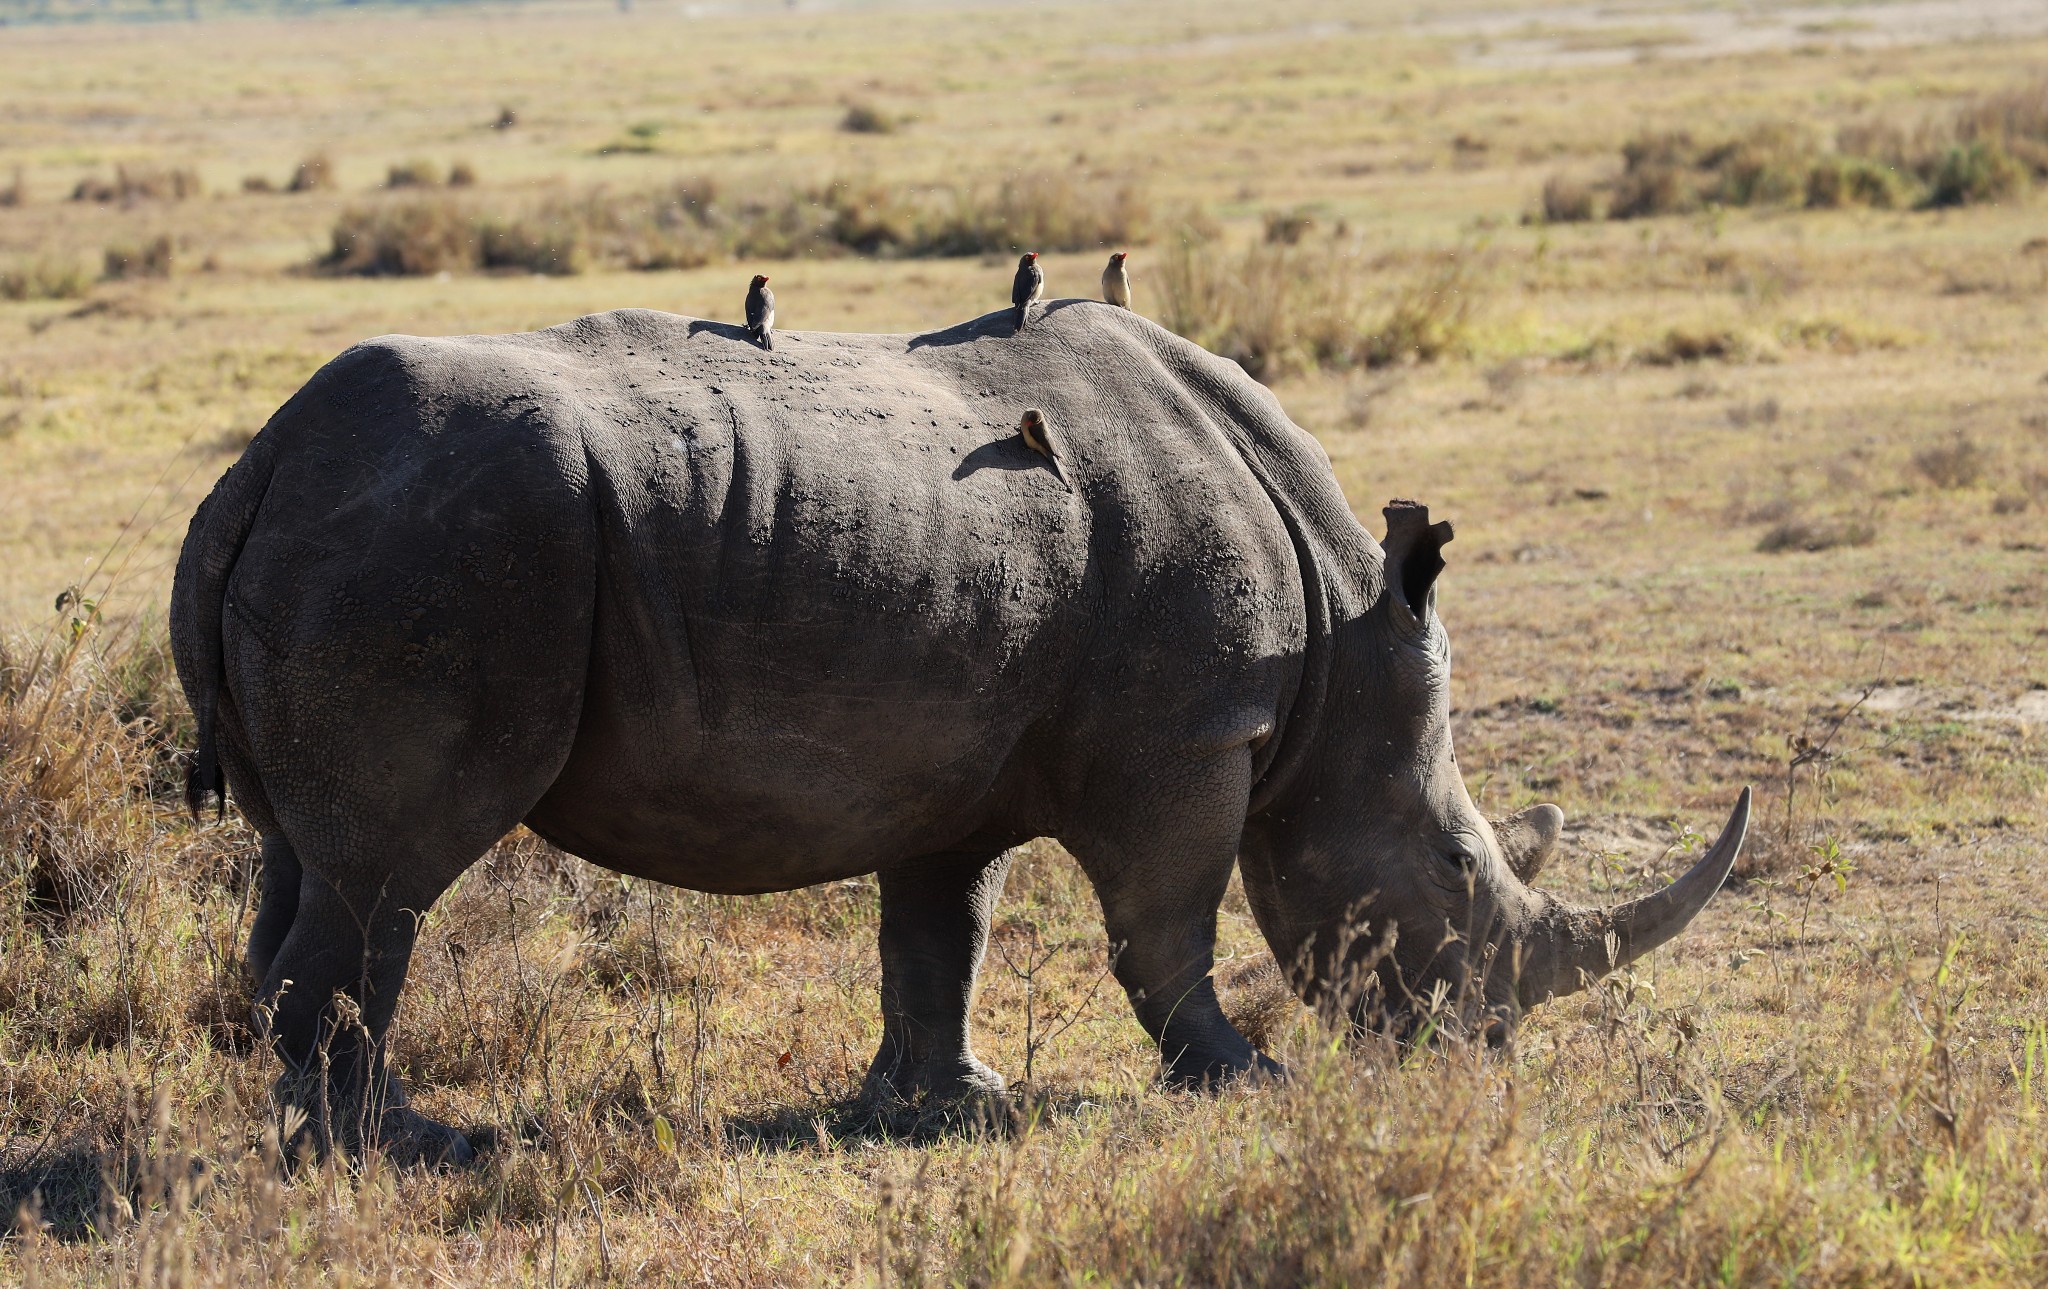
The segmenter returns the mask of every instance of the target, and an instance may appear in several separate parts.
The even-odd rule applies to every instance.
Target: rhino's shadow
[[[859,1098],[842,1099],[810,1109],[790,1107],[755,1116],[738,1116],[725,1119],[725,1135],[732,1146],[753,1151],[783,1153],[867,1143],[922,1146],[957,1140],[1000,1140],[1020,1136],[1037,1127],[1101,1112],[1116,1098],[1083,1096],[1080,1092],[1028,1093],[981,1096],[927,1105],[881,1105]]]
[[[18,1237],[22,1214],[31,1204],[46,1236],[68,1243],[91,1238],[103,1206],[107,1179],[118,1158],[114,1151],[83,1137],[58,1145],[45,1145],[28,1152],[0,1154],[0,1238]]]

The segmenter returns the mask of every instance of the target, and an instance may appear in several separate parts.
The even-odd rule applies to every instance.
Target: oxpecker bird
[[[1111,255],[1101,277],[1102,297],[1108,303],[1128,309],[1132,307],[1131,285],[1126,268],[1127,252],[1119,251]]]
[[[765,274],[753,276],[745,305],[746,332],[749,338],[765,350],[773,350],[772,333],[775,320],[775,302],[773,293],[767,286],[769,279]]]
[[[1026,324],[1029,306],[1039,301],[1043,293],[1045,277],[1042,269],[1037,263],[1039,252],[1026,252],[1020,259],[1017,271],[1013,282],[1012,301],[1015,311],[1015,329],[1022,330]]]
[[[1018,426],[1018,433],[1027,447],[1047,459],[1055,476],[1071,490],[1071,486],[1065,478],[1058,454],[1054,446],[1049,423],[1043,412],[1035,407],[1024,412]]]

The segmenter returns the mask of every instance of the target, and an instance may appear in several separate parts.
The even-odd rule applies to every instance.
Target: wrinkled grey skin
[[[426,1158],[465,1158],[463,1138],[408,1109],[380,1056],[421,913],[496,840],[520,821],[564,849],[617,871],[715,893],[761,893],[878,872],[884,1030],[869,1089],[905,1097],[1001,1087],[968,1042],[968,1007],[1011,846],[1050,835],[1074,853],[1099,895],[1117,974],[1174,1081],[1201,1083],[1270,1066],[1223,1018],[1210,977],[1217,908],[1238,861],[1260,926],[1306,998],[1328,1000],[1349,971],[1378,972],[1378,1004],[1397,1012],[1442,980],[1500,1020],[1672,935],[1724,878],[1741,818],[1700,868],[1638,909],[1568,910],[1524,884],[1558,832],[1555,807],[1537,807],[1497,833],[1471,806],[1450,750],[1446,642],[1431,605],[1443,539],[1420,507],[1391,507],[1389,552],[1355,522],[1321,449],[1243,372],[1122,308],[1061,300],[1021,334],[1000,314],[920,337],[786,333],[765,353],[733,327],[640,310],[597,315],[531,335],[369,340],[336,358],[279,411],[194,517],[176,575],[171,630],[180,677],[202,724],[194,803],[220,778],[263,836],[264,888],[249,952],[276,1047],[301,1078],[327,1060],[333,1095],[371,1106],[370,1135]],[[1060,440],[1064,480],[1013,431],[1023,407],[1043,407]]]

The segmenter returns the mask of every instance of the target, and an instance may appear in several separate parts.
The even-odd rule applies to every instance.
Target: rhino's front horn
[[[1683,875],[1663,889],[1608,910],[1585,910],[1554,904],[1535,934],[1518,993],[1525,1005],[1570,992],[1654,950],[1681,932],[1724,884],[1740,852],[1749,819],[1752,791],[1745,787],[1723,831],[1708,852]]]

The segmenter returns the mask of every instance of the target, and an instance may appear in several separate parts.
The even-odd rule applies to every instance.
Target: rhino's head
[[[1369,609],[1334,628],[1334,646],[1314,751],[1272,805],[1248,822],[1241,854],[1246,891],[1262,932],[1308,1002],[1348,1007],[1355,1021],[1410,1025],[1424,1013],[1449,1009],[1498,1038],[1528,1006],[1581,985],[1648,952],[1679,933],[1723,884],[1743,841],[1750,799],[1746,788],[1718,841],[1682,878],[1664,889],[1611,909],[1578,908],[1532,887],[1564,824],[1558,807],[1539,804],[1496,826],[1484,818],[1469,798],[1452,748],[1448,703],[1449,647],[1435,608],[1434,586],[1451,525],[1429,523],[1426,507],[1398,501],[1388,507],[1383,587]]]

